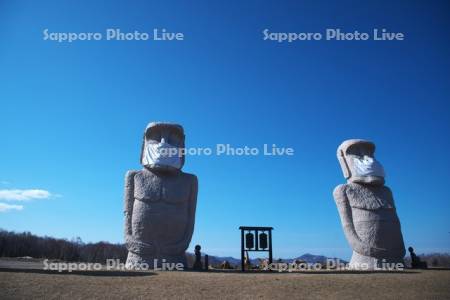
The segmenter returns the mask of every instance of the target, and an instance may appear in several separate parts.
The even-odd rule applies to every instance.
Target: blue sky
[[[328,1],[226,1],[183,2],[173,1],[0,1],[0,138],[0,191],[37,189],[50,192],[37,199],[0,199],[2,204],[23,206],[0,211],[0,228],[65,238],[80,237],[85,241],[123,242],[123,181],[126,170],[138,169],[142,134],[147,122],[159,120],[176,122],[185,126],[187,147],[214,147],[219,143],[262,148],[263,143],[295,148],[295,156],[187,156],[184,171],[196,174],[200,181],[195,231],[190,249],[198,243],[209,254],[239,256],[239,225],[274,226],[274,256],[293,257],[307,252],[349,258],[351,251],[345,239],[332,196],[333,188],[344,181],[335,153],[337,146],[347,138],[367,138],[377,143],[376,155],[387,171],[387,184],[393,190],[406,244],[414,246],[417,252],[450,252],[449,185],[450,77],[450,30],[449,5],[444,1]],[[267,28],[272,32],[322,32],[327,28],[340,28],[344,31],[371,32],[375,27],[405,33],[405,41],[305,41],[290,43],[264,42],[262,31]],[[52,32],[104,32],[106,28],[119,28],[123,31],[151,32],[155,28],[184,33],[184,41],[91,41],[64,43],[42,40],[45,28]]]

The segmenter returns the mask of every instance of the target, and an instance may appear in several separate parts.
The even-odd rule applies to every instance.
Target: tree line
[[[119,259],[123,262],[126,260],[127,250],[123,244],[114,244],[106,242],[89,243],[85,243],[79,238],[75,238],[71,240],[54,238],[46,236],[42,237],[34,235],[29,232],[17,233],[0,229],[0,257],[23,257],[27,256],[35,258],[43,258],[67,261],[74,261],[98,263],[105,263],[107,259]]]
[[[54,238],[46,236],[42,237],[27,232],[19,233],[0,229],[0,257],[25,257],[27,256],[35,258],[50,259],[74,262],[106,263],[106,259],[118,259],[122,262],[126,262],[127,250],[124,244],[114,244],[106,242],[89,243],[85,243],[79,238],[75,238],[71,240]],[[423,260],[427,262],[429,267],[441,267],[450,268],[450,254],[446,253],[435,253],[431,254],[423,254],[418,256]],[[188,265],[192,265],[195,259],[193,253],[187,253]],[[217,260],[214,256],[210,256],[210,265],[220,265],[221,261]],[[407,254],[405,258],[406,265],[410,266],[410,258]]]

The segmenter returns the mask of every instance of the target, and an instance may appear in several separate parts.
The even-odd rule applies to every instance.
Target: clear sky
[[[85,241],[123,242],[123,181],[126,170],[140,168],[139,155],[143,130],[149,121],[172,121],[184,125],[187,147],[214,147],[219,143],[260,148],[265,144],[294,148],[294,156],[187,156],[184,171],[198,175],[199,191],[195,230],[190,250],[198,243],[209,254],[238,256],[240,244],[238,226],[243,225],[274,226],[274,257],[294,257],[307,252],[349,258],[351,250],[345,239],[332,195],[333,188],[344,181],[335,153],[338,145],[347,138],[367,138],[377,144],[376,155],[387,172],[386,184],[393,190],[406,245],[413,245],[417,252],[450,252],[450,159],[449,152],[450,110],[450,11],[448,1],[151,1],[0,1],[0,228],[64,238],[80,237]],[[184,41],[77,41],[72,43],[43,40],[43,29],[53,32],[103,32],[108,28],[118,28],[122,31],[151,32],[155,28],[184,33]],[[328,28],[339,28],[346,32],[371,32],[375,28],[404,33],[404,41],[299,41],[291,43],[263,40],[263,29],[273,32],[323,32]]]

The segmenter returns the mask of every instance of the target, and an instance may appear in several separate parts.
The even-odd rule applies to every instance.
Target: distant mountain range
[[[285,259],[281,258],[281,262],[290,263],[296,260],[303,261],[307,263],[319,263],[326,262],[327,259],[338,259],[336,258],[331,258],[321,255],[316,255],[307,253],[295,258],[289,258]],[[215,256],[209,255],[209,265],[220,265],[222,262],[227,261],[234,266],[240,266],[241,260],[237,258],[231,257],[225,257]],[[259,263],[258,259],[251,259],[251,263],[255,265]],[[276,262],[280,260],[279,258],[274,258],[273,261]],[[345,263],[345,260],[340,259],[341,262]]]

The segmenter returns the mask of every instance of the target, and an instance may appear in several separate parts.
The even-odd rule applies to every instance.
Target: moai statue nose
[[[371,157],[366,155],[364,155],[363,159],[368,162],[372,162],[375,160]]]
[[[168,139],[168,133],[164,132],[161,134],[161,138],[160,143],[167,143]]]

